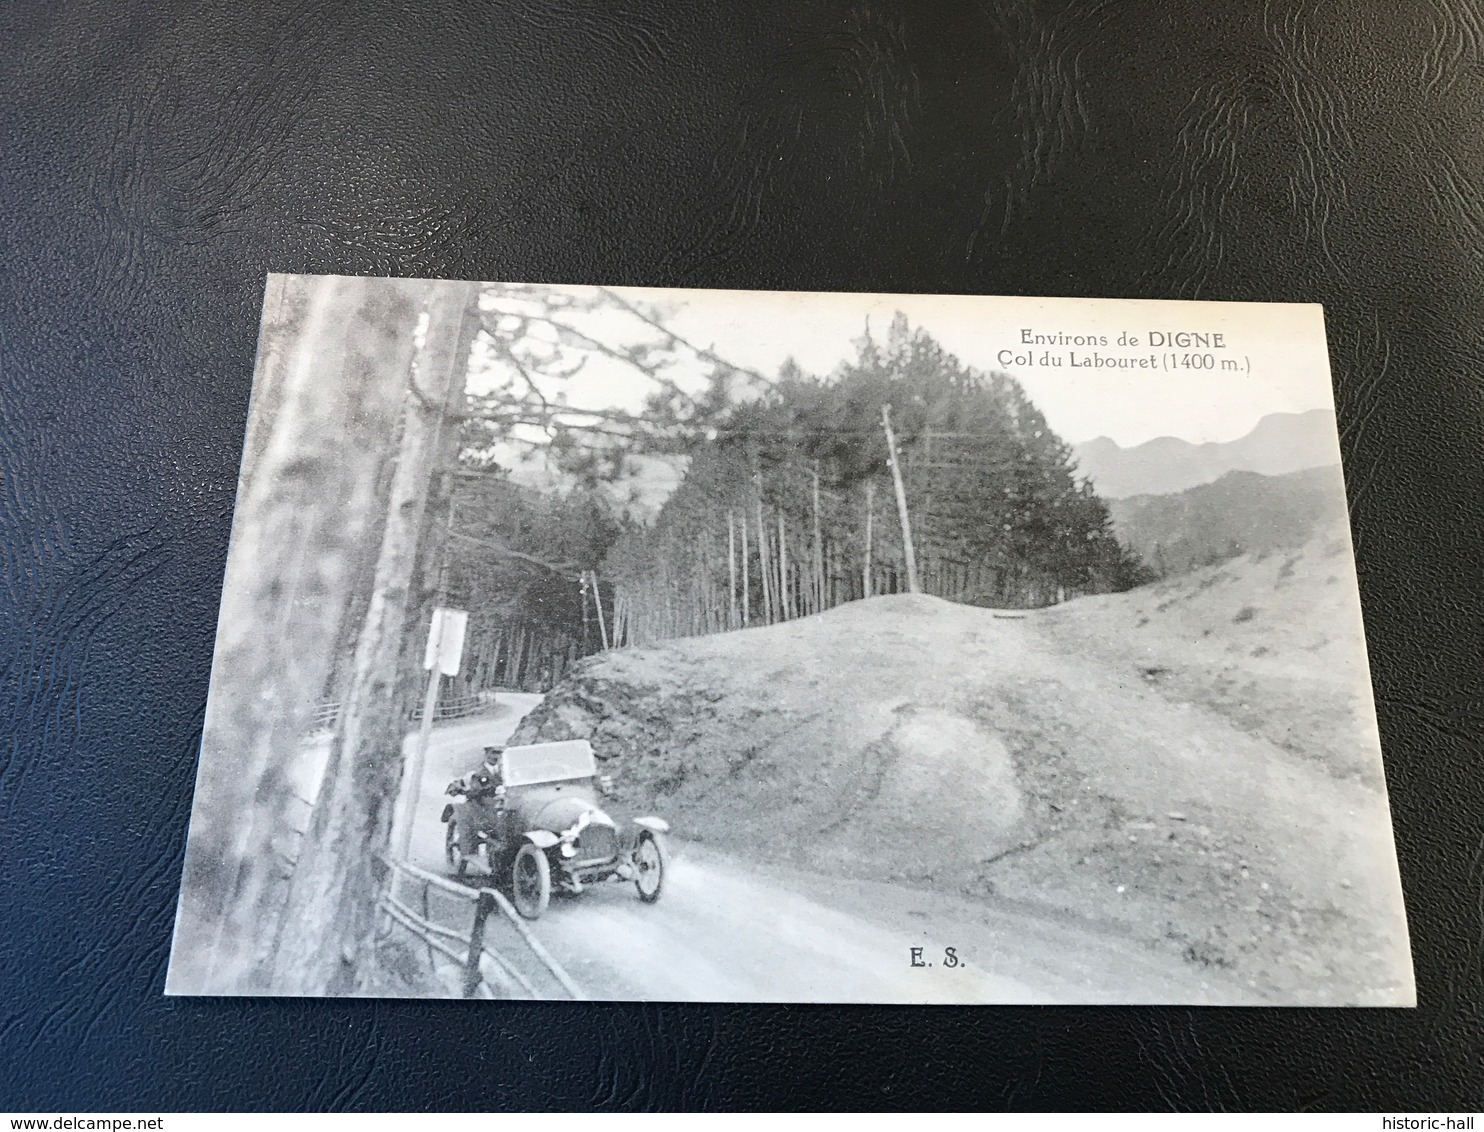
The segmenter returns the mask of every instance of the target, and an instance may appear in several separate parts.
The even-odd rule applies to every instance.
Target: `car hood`
[[[568,796],[554,799],[544,804],[534,813],[531,827],[543,829],[560,834],[571,828],[586,814],[590,815],[588,820],[613,825],[612,820],[597,806],[584,798]]]

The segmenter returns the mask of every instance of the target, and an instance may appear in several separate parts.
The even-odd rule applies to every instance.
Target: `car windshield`
[[[595,759],[590,743],[584,739],[507,748],[504,754],[504,782],[507,787],[513,787],[578,778],[592,778],[596,773]]]

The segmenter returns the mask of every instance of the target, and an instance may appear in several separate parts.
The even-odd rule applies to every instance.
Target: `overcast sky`
[[[1074,443],[1105,435],[1126,446],[1169,434],[1194,442],[1231,440],[1245,434],[1267,413],[1333,407],[1320,308],[1314,306],[900,295],[808,295],[761,292],[692,292],[674,325],[714,341],[719,354],[769,372],[790,354],[809,372],[827,374],[848,352],[869,318],[873,331],[881,337],[898,309],[966,363],[982,370],[1001,369],[1016,377],[1062,438]],[[1239,372],[1069,368],[1070,354],[1133,357],[1169,352],[1146,347],[1148,331],[1195,330],[1223,333],[1226,349],[1175,350],[1238,361]],[[1025,329],[1035,335],[1106,336],[1109,347],[1027,346],[1021,342]],[[1061,369],[1004,361],[1029,355],[1036,363],[1047,351],[1064,357]],[[1118,347],[1116,341],[1124,331],[1140,339],[1140,347]]]
[[[868,319],[880,339],[898,309],[968,365],[984,370],[1000,369],[1016,377],[1062,439],[1075,443],[1105,435],[1128,447],[1164,435],[1196,442],[1232,440],[1245,434],[1266,414],[1333,407],[1321,309],[1313,305],[1209,303],[1139,300],[1103,300],[613,288],[626,297],[665,304],[674,330],[733,362],[771,374],[790,355],[808,372],[825,376],[850,354]],[[571,384],[571,404],[636,407],[648,387],[643,378],[597,363]],[[1178,356],[1210,354],[1217,369],[1135,370],[1070,366],[1071,358],[1161,356],[1172,351]],[[1149,332],[1194,331],[1223,334],[1225,348],[1150,348]],[[1105,336],[1108,346],[1025,345],[1024,331],[1034,335]],[[1035,365],[1047,351],[1063,357],[1060,369]],[[1140,346],[1118,346],[1120,334],[1137,336]],[[1220,368],[1225,359],[1237,364],[1236,371]]]

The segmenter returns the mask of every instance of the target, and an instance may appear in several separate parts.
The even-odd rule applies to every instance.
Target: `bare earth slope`
[[[1018,616],[917,596],[874,598],[793,623],[606,654],[585,664],[521,725],[516,741],[588,736],[614,769],[627,800],[670,816],[680,836],[799,872],[897,883],[961,900],[1013,905],[1080,920],[1250,991],[1252,1001],[1406,1003],[1413,994],[1401,901],[1362,657],[1354,585],[1344,544],[1314,543],[1291,555],[1242,559],[1160,586]]]

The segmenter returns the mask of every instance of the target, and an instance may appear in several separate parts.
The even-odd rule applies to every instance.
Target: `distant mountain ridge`
[[[1142,495],[1168,495],[1213,482],[1229,472],[1242,471],[1274,477],[1310,468],[1338,465],[1340,461],[1334,413],[1324,408],[1301,413],[1277,413],[1264,416],[1249,434],[1233,441],[1198,444],[1172,437],[1161,437],[1127,449],[1103,436],[1074,446],[1079,472],[1092,481],[1098,494],[1107,500]]]

